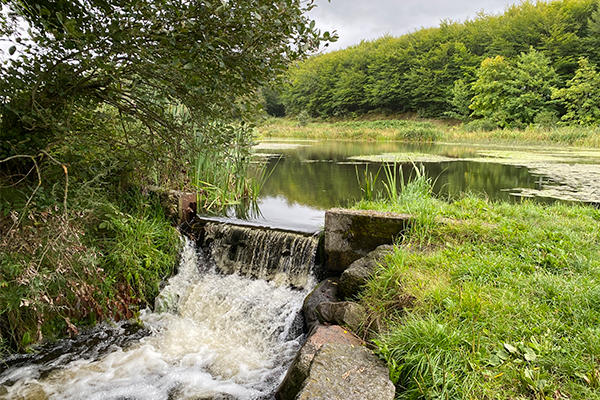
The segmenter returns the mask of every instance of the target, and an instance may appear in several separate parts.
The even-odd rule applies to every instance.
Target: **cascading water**
[[[100,336],[113,339],[95,342],[103,351],[87,351],[75,356],[67,351],[56,357],[39,357],[40,362],[7,360],[5,370],[0,369],[0,398],[9,400],[24,399],[148,400],[203,399],[270,399],[303,339],[302,320],[299,316],[303,300],[313,285],[309,273],[317,242],[311,237],[300,247],[300,238],[293,238],[297,245],[281,249],[283,258],[309,257],[310,262],[276,262],[279,268],[275,274],[249,273],[256,276],[276,278],[278,282],[247,278],[238,274],[224,275],[217,271],[216,264],[207,262],[202,252],[187,241],[183,250],[178,274],[171,278],[158,297],[154,312],[144,311],[140,317],[146,330],[135,332],[136,337],[127,344],[116,339],[126,334],[128,325],[99,328]],[[284,278],[287,269],[293,271],[292,278]],[[300,265],[306,266],[301,279]],[[271,241],[277,246],[282,246],[278,239]],[[295,289],[286,285],[293,281]],[[269,253],[271,261],[278,258]]]
[[[203,240],[205,247],[209,248],[212,259],[216,262],[218,270],[226,274],[237,274],[248,277],[275,281],[279,285],[290,285],[296,287],[305,287],[309,276],[308,272],[313,264],[318,240],[313,236],[309,236],[282,231],[245,227],[234,225],[214,223],[205,224]]]

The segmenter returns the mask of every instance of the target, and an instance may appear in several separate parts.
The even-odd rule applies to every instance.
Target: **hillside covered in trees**
[[[372,112],[415,113],[420,117],[441,118],[476,119],[493,126],[518,128],[530,124],[552,124],[556,123],[594,125],[600,123],[600,76],[597,67],[600,63],[600,9],[598,0],[562,0],[550,2],[525,2],[508,8],[503,15],[481,15],[463,22],[442,21],[438,27],[418,30],[400,37],[385,36],[373,41],[366,41],[343,50],[317,55],[290,67],[288,74],[289,84],[280,93],[265,89],[267,112],[281,115],[284,105],[286,114],[291,115],[306,112],[313,117],[348,117]]]

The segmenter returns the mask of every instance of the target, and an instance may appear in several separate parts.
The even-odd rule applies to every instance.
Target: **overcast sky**
[[[329,49],[340,49],[356,44],[365,39],[376,39],[388,33],[396,37],[423,27],[437,27],[442,19],[450,19],[456,21],[463,21],[474,18],[481,11],[487,14],[493,14],[502,13],[508,5],[521,3],[521,1],[501,0],[331,0],[331,4],[326,0],[316,0],[317,7],[310,14],[322,31],[338,30],[339,38],[338,42],[329,45]]]

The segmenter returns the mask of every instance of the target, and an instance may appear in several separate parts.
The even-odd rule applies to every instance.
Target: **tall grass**
[[[397,399],[600,399],[600,258],[600,210],[589,207],[559,204],[548,206],[527,203],[514,205],[490,202],[474,196],[466,196],[452,204],[432,199],[439,216],[429,231],[429,246],[423,248],[419,237],[407,236],[372,279],[361,301],[383,328],[373,337],[382,357],[387,361],[397,385]],[[385,203],[379,209],[396,210],[395,203]]]
[[[281,119],[270,119],[258,128],[259,134],[265,137],[296,138],[342,139],[359,140],[398,140],[422,142],[430,142],[435,141],[443,135],[443,131],[430,122],[391,120],[373,121],[362,121],[322,122],[311,122],[301,125],[289,120]]]
[[[228,206],[239,203],[252,197],[252,180],[249,176],[250,154],[253,137],[248,128],[242,126],[238,127],[227,127],[219,126],[214,128],[229,131],[228,141],[213,143],[213,138],[209,133],[198,136],[198,146],[201,150],[196,156],[194,168],[191,173],[191,182],[198,192],[199,205],[201,209],[209,211],[220,210]]]
[[[412,172],[406,179],[401,164],[395,162],[383,165],[374,178],[366,179],[364,188],[359,180],[363,197],[354,207],[361,209],[373,209],[412,214],[414,218],[410,228],[411,237],[418,238],[423,245],[428,244],[430,233],[435,225],[435,221],[438,213],[436,201],[433,197],[433,180],[425,174],[424,167],[412,164]],[[374,188],[381,169],[385,172],[385,179],[382,183],[384,188],[383,192],[375,192]],[[365,170],[365,178],[367,177],[367,170]]]
[[[100,265],[107,275],[106,284],[113,282],[124,284],[133,304],[152,307],[154,298],[158,295],[160,283],[164,278],[172,275],[176,264],[176,257],[180,245],[177,233],[166,217],[159,201],[151,196],[147,197],[133,191],[127,200],[128,206],[123,209],[108,203],[107,210],[97,227],[103,237],[99,244],[100,250],[106,255],[100,259]]]
[[[381,167],[373,176],[373,173],[368,171],[369,164],[366,164],[365,169],[363,172],[364,176],[362,180],[358,171],[358,166],[355,167],[357,182],[360,188],[362,195],[362,199],[366,201],[370,201],[375,200],[379,197],[376,191],[376,186],[379,175],[381,171]]]
[[[477,120],[458,126],[446,120],[432,121],[392,120],[387,119],[363,121],[357,120],[332,122],[314,121],[299,127],[297,122],[279,118],[271,118],[257,128],[258,134],[264,137],[295,138],[327,139],[370,140],[394,140],[424,142],[443,141],[459,142],[534,143],[553,145],[563,145],[600,148],[600,127],[570,126],[547,126],[533,125],[520,129],[500,129],[492,123],[482,120]]]
[[[0,188],[0,210],[10,205],[12,212],[0,214],[0,344],[13,350],[21,350],[39,341],[78,332],[78,327],[108,318],[116,319],[133,317],[139,308],[152,303],[161,281],[174,271],[179,244],[178,234],[164,215],[158,200],[133,189],[113,197],[96,186],[90,190],[89,182],[70,185],[69,208],[64,210],[61,203],[42,186],[36,193],[29,207],[22,207],[30,191],[21,183],[19,190]],[[21,214],[23,218],[19,226],[14,228],[13,218]]]

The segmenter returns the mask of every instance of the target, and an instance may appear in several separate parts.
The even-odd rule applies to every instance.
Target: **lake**
[[[517,202],[527,198],[538,202],[549,203],[559,200],[599,203],[597,189],[600,185],[600,153],[594,150],[536,147],[504,147],[492,145],[470,145],[427,143],[292,140],[270,139],[260,142],[255,148],[255,158],[266,165],[267,171],[271,173],[261,191],[257,207],[235,207],[228,210],[227,219],[253,225],[308,232],[317,231],[323,225],[324,211],[329,208],[349,206],[362,197],[361,186],[365,186],[365,178],[372,179],[379,173],[376,191],[382,191],[385,178],[384,164],[401,167],[405,182],[416,174],[415,168],[422,168],[434,183],[433,190],[435,195],[444,199],[455,199],[467,192],[475,193],[493,200]]]

